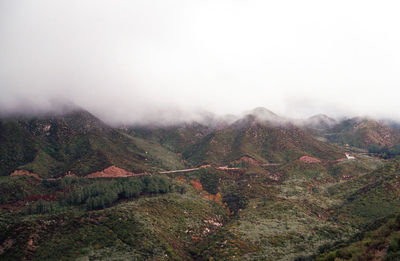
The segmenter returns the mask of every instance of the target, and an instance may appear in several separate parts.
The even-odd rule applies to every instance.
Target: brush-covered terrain
[[[104,169],[112,164],[127,170],[139,173],[157,168],[174,169],[183,167],[181,160],[177,155],[159,146],[154,146],[151,142],[138,138],[134,138],[107,125],[86,111],[76,110],[62,115],[45,115],[28,118],[24,117],[5,118],[0,120],[0,176],[8,175],[16,169],[23,169],[37,174],[41,177],[58,177],[70,173],[80,176]]]
[[[400,163],[395,156],[385,159],[378,153],[368,153],[366,140],[343,122],[320,116],[299,124],[292,123],[264,109],[259,108],[233,122],[221,121],[208,125],[204,123],[188,123],[169,126],[127,126],[116,128],[110,127],[86,111],[76,110],[65,114],[28,117],[7,117],[0,120],[0,260],[398,260],[400,251]],[[392,135],[377,146],[396,146],[395,128]],[[350,129],[363,143],[351,143],[338,137],[348,137]],[[350,153],[352,157],[347,158],[344,153]]]

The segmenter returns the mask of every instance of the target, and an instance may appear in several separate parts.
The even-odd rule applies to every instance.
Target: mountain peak
[[[333,127],[337,122],[336,120],[324,114],[318,114],[313,116],[312,116],[307,119],[306,118],[305,125],[307,125],[309,127],[316,129],[327,129]]]
[[[263,107],[258,107],[254,109],[247,113],[247,115],[251,115],[255,117],[258,121],[264,122],[266,121],[276,123],[280,123],[285,122],[285,118],[281,117],[273,112]]]

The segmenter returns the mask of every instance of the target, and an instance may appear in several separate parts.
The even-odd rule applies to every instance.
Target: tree
[[[373,143],[371,144],[369,144],[368,147],[368,152],[371,153],[379,153],[380,151],[380,149],[378,145]]]
[[[240,167],[242,168],[246,168],[247,166],[246,161],[245,160],[241,160],[241,164]]]
[[[237,192],[232,192],[223,196],[223,202],[227,204],[230,210],[235,214],[236,214],[240,211],[239,210],[246,208],[248,204],[249,200],[246,196],[241,193],[236,191]]]

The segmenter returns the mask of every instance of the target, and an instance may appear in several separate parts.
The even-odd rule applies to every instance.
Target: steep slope
[[[337,159],[342,155],[339,149],[332,145],[316,140],[297,127],[289,123],[279,124],[269,121],[261,121],[258,116],[252,115],[248,115],[243,118],[224,128],[217,130],[206,136],[186,150],[183,155],[190,162],[196,165],[208,163],[219,164],[227,164],[244,156],[252,158],[262,163],[275,162],[283,162],[296,159],[304,155],[308,155],[322,159]]]
[[[69,171],[78,175],[82,175],[101,170],[113,165],[135,172],[141,172],[157,168],[164,168],[168,169],[183,166],[178,156],[161,148],[153,148],[154,145],[139,139],[134,140],[130,137],[107,125],[86,111],[82,110],[76,110],[60,115],[45,115],[34,117],[7,118],[0,121],[0,135],[1,153],[0,157],[1,167],[0,175],[9,175],[14,169],[25,169],[45,177],[62,175]],[[169,159],[167,163],[160,158],[163,154],[168,155]]]

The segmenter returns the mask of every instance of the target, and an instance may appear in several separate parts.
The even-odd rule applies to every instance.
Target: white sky
[[[198,0],[145,0],[141,1],[97,0],[33,0],[29,1],[0,0],[0,110],[13,110],[31,106],[44,109],[54,106],[54,100],[66,99],[87,108],[111,121],[138,121],[156,117],[181,117],[183,111],[209,110],[220,114],[235,113],[261,106],[290,117],[303,117],[322,112],[334,116],[368,115],[400,119],[400,1],[306,1]]]

